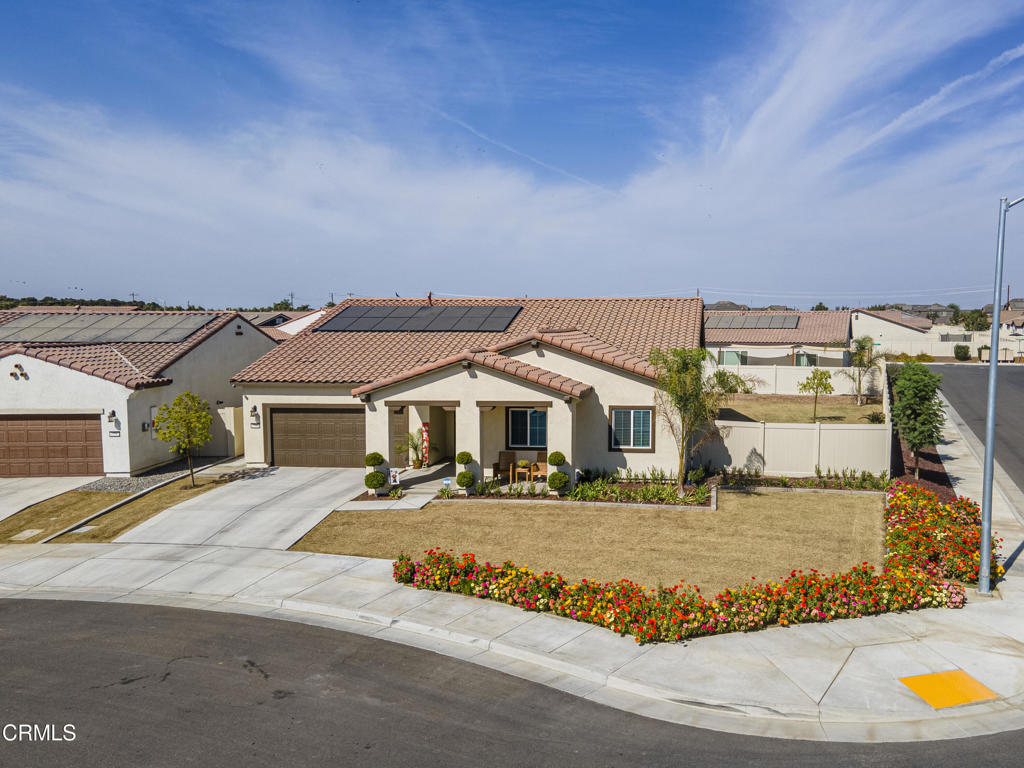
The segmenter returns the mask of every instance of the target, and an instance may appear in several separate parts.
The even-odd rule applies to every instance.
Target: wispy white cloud
[[[0,250],[14,264],[3,273],[47,293],[54,273],[97,294],[139,292],[171,302],[257,302],[293,290],[303,301],[318,302],[335,293],[612,294],[688,293],[699,287],[767,300],[769,294],[805,305],[816,290],[831,303],[867,301],[942,285],[971,292],[988,279],[996,201],[1000,193],[1024,186],[1024,46],[1002,46],[963,71],[953,71],[952,54],[1002,28],[1023,6],[933,2],[908,4],[793,5],[738,68],[736,56],[660,104],[637,100],[657,118],[657,136],[647,149],[651,162],[614,187],[589,180],[557,157],[527,150],[449,108],[448,85],[470,60],[484,62],[472,88],[495,85],[497,109],[518,109],[508,46],[464,8],[438,18],[415,16],[407,37],[382,37],[374,46],[324,19],[306,18],[289,28],[256,18],[243,33],[218,20],[219,34],[305,89],[304,101],[227,131],[188,135],[130,121],[94,105],[72,105],[11,89],[0,91]],[[437,116],[503,151],[487,158],[456,156],[432,132]],[[1008,242],[1011,283],[1024,279],[1024,235]],[[398,64],[413,39],[430,56],[417,54],[422,73]],[[456,39],[472,51],[439,64]],[[947,81],[917,77],[941,64]],[[409,121],[406,133],[387,130],[387,121]],[[686,116],[686,130],[673,131],[673,115]],[[16,290],[0,276],[0,293]],[[375,93],[390,106],[381,111]]]

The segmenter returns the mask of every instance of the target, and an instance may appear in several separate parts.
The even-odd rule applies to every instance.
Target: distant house
[[[704,339],[705,345],[721,364],[730,365],[839,366],[847,365],[851,326],[851,312],[846,310],[806,311],[749,311],[705,311]]]
[[[704,307],[705,311],[731,311],[750,310],[749,306],[725,300],[709,304],[705,304]]]
[[[156,312],[92,307],[83,309],[51,307],[44,311],[0,310],[0,362],[7,375],[0,380],[0,476],[97,475],[127,476],[176,459],[150,429],[159,407],[187,389],[208,401],[214,414],[213,439],[206,449],[207,455],[235,455],[242,391],[230,385],[230,375],[274,348],[275,343],[235,312]]]

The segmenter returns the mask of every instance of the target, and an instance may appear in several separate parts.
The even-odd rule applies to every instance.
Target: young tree
[[[209,403],[187,390],[176,397],[170,405],[161,404],[152,426],[158,438],[171,445],[170,451],[178,453],[186,458],[189,469],[192,487],[195,487],[192,453],[193,449],[203,446],[211,440],[211,431],[212,417],[209,411]]]
[[[960,324],[962,317],[962,311],[960,306],[954,302],[947,305],[948,309],[952,310],[950,321],[951,324],[956,325]]]
[[[703,443],[718,432],[714,421],[727,395],[715,374],[704,375],[704,362],[713,358],[705,348],[690,349],[652,350],[649,360],[658,371],[657,388],[655,400],[658,412],[673,434],[679,453],[679,470],[677,488],[681,494],[688,473],[690,458]]]
[[[965,330],[972,331],[985,331],[991,329],[991,322],[988,316],[980,309],[974,309],[961,313],[959,319]]]
[[[855,384],[857,395],[857,405],[861,406],[863,402],[863,383],[875,371],[883,372],[884,353],[875,349],[872,337],[866,335],[853,340],[850,352],[850,365],[854,370],[839,369],[839,373],[848,378]]]
[[[831,374],[823,369],[815,368],[805,380],[798,385],[799,391],[805,393],[813,393],[814,397],[814,406],[813,410],[812,421],[816,421],[816,411],[818,396],[821,394],[832,394],[834,390],[831,381]]]
[[[905,362],[893,390],[895,400],[892,410],[893,422],[914,454],[914,466],[915,478],[919,478],[919,453],[924,446],[938,443],[941,439],[944,416],[937,394],[941,385],[942,375],[933,373],[924,364],[914,361]]]

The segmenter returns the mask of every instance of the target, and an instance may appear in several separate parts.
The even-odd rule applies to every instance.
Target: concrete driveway
[[[233,546],[287,549],[328,515],[331,511],[363,490],[364,471],[360,469],[332,469],[289,467],[272,467],[210,491],[166,510],[119,537],[116,542],[184,544],[215,544]]]
[[[98,479],[100,477],[40,477],[0,478],[0,520],[5,519],[27,507],[74,489]]]

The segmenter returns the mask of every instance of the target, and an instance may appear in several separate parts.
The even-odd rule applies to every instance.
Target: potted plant
[[[421,427],[414,433],[409,433],[406,437],[405,441],[401,441],[396,444],[396,450],[400,453],[407,452],[411,453],[412,457],[411,462],[414,469],[420,469],[423,465],[423,431]]]
[[[470,489],[475,485],[476,479],[474,473],[468,470],[464,470],[456,475],[456,484],[462,489],[462,493],[467,496],[470,494]]]
[[[561,496],[567,488],[569,484],[569,475],[560,471],[553,471],[548,478],[547,483],[549,491],[549,495],[557,496]]]
[[[384,473],[376,470],[369,473],[365,476],[364,482],[369,491],[369,495],[375,496],[378,495],[380,490],[385,486],[387,479]]]

